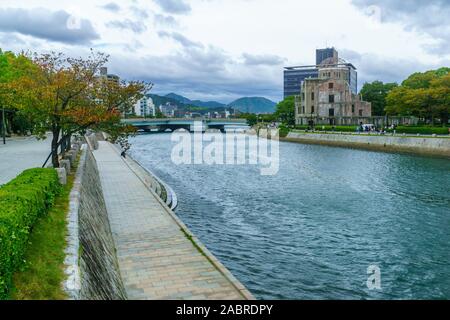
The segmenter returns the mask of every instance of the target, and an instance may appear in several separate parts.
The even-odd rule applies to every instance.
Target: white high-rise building
[[[152,116],[156,116],[156,110],[152,98],[145,96],[143,98],[138,101],[135,105],[135,112],[136,116],[145,117]]]

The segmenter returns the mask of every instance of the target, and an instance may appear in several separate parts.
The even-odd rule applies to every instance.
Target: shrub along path
[[[12,281],[12,276],[16,271],[25,269],[31,261],[27,261],[28,257],[30,239],[30,233],[36,230],[36,224],[43,217],[48,214],[61,190],[56,171],[52,169],[31,169],[25,171],[16,178],[0,188],[0,299],[8,298],[11,288]],[[42,257],[41,252],[37,251],[32,253],[39,259]],[[48,241],[44,237],[41,241]],[[63,238],[62,244],[66,243]]]
[[[25,253],[24,258],[26,262],[21,271],[15,273],[13,277],[13,286],[11,294],[11,299],[16,300],[60,300],[68,298],[61,284],[65,280],[64,265],[67,230],[67,215],[69,208],[70,193],[73,186],[75,169],[68,177],[67,183],[62,189],[61,194],[55,198],[55,203],[48,213],[39,219],[35,225],[29,240],[29,245]]]

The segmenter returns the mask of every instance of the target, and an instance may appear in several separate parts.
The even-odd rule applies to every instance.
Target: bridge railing
[[[165,122],[163,123],[178,122],[191,122],[200,121],[208,123],[212,123],[216,122],[223,123],[233,123],[246,124],[248,120],[244,119],[218,119],[196,118],[162,118],[158,119],[154,118],[130,118],[126,119],[122,119],[122,122],[127,123],[146,122],[151,123],[153,122],[158,123]]]

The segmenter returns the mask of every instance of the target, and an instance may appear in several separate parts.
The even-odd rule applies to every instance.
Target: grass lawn
[[[13,286],[10,296],[11,300],[59,300],[66,299],[66,295],[63,289],[62,284],[65,279],[64,264],[66,243],[67,227],[66,219],[69,208],[69,198],[74,180],[74,173],[67,178],[68,183],[63,188],[62,192],[55,200],[54,206],[50,209],[48,214],[40,218],[34,227],[29,240],[29,244],[24,257],[26,261],[25,267],[14,274],[13,279]]]

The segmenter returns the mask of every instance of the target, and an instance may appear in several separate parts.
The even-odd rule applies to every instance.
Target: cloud
[[[136,17],[140,18],[145,19],[149,17],[149,15],[145,9],[137,7],[138,6],[132,6],[131,5],[130,10]]]
[[[183,46],[188,48],[193,47],[198,48],[202,48],[204,47],[202,43],[192,41],[187,38],[181,34],[177,32],[158,31],[158,35],[162,38],[168,38],[172,39]]]
[[[253,55],[246,53],[243,54],[244,62],[247,65],[261,65],[274,66],[281,65],[286,62],[286,59],[275,55]]]
[[[178,26],[178,23],[174,17],[169,15],[168,16],[159,14],[155,14],[154,17],[154,21],[155,25],[160,26],[170,27],[174,27]]]
[[[402,23],[406,31],[417,31],[427,34],[435,39],[435,44],[424,47],[425,50],[431,53],[439,55],[446,55],[450,54],[450,48],[449,44],[450,40],[450,25],[449,21],[450,13],[450,1],[446,0],[429,0],[425,1],[421,0],[352,0],[352,3],[367,14],[374,16],[381,22]]]
[[[142,33],[147,30],[146,25],[141,22],[136,22],[129,19],[124,19],[126,20],[117,20],[111,21],[106,24],[107,27],[120,29],[129,30],[130,30],[137,34]]]
[[[28,10],[15,8],[8,8],[4,9],[0,9],[0,30],[3,32],[15,32],[37,38],[71,44],[88,44],[93,40],[100,38],[89,20],[85,19],[77,19],[65,11],[50,11],[46,9],[37,8]]]
[[[163,10],[169,13],[178,14],[184,14],[188,13],[192,10],[191,9],[190,5],[183,0],[154,0]]]
[[[411,60],[400,57],[385,57],[370,53],[360,53],[350,50],[341,49],[339,52],[340,57],[341,57],[358,67],[358,85],[360,89],[365,82],[371,82],[377,80],[385,82],[395,82],[400,83],[410,75],[415,72],[423,72],[429,70],[436,69],[444,65],[450,65],[450,60],[445,60],[437,61],[433,64],[422,63],[417,60]]]
[[[235,59],[220,48],[208,46],[203,48],[193,47],[186,47],[171,54],[162,56],[151,55],[138,59],[131,65],[123,62],[129,59],[125,56],[111,56],[111,65],[113,70],[125,78],[145,80],[156,84],[154,93],[162,93],[175,92],[186,95],[193,99],[218,100],[227,103],[243,96],[261,95],[273,100],[280,100],[282,92],[282,75],[278,68],[268,68],[257,66],[251,66],[243,64],[240,59]]]
[[[121,9],[119,5],[113,2],[109,2],[111,3],[106,4],[100,7],[102,8],[109,11],[114,12],[119,12]]]

